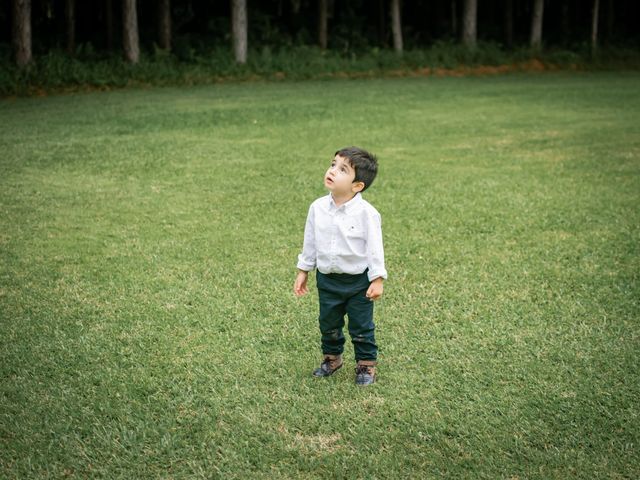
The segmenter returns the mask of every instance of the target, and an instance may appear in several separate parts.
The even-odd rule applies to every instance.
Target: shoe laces
[[[369,366],[365,365],[357,365],[356,369],[356,373],[357,375],[366,374],[370,373]]]
[[[325,357],[322,363],[322,365],[326,365],[328,369],[332,369],[333,367],[333,362],[337,362],[337,359],[332,359],[328,357]]]

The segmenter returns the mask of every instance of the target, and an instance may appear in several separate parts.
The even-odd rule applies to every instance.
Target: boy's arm
[[[382,234],[381,219],[379,214],[376,212],[367,216],[367,250],[368,276],[370,281],[373,282],[379,278],[379,289],[382,293],[382,281],[387,278],[387,272],[385,266],[384,251]]]
[[[315,242],[315,237],[314,233],[315,229],[315,213],[312,205],[309,210],[305,224],[303,246],[302,253],[298,256],[297,269],[303,271],[312,271],[316,266],[316,258],[317,254]]]
[[[297,265],[298,271],[294,284],[294,294],[299,297],[308,293],[307,280],[309,271],[314,269],[316,265],[316,253],[314,233],[315,227],[314,225],[315,217],[312,204],[309,210],[305,226],[303,246],[302,252],[298,257],[298,261]]]

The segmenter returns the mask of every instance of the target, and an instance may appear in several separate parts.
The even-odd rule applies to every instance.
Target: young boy
[[[343,333],[344,315],[348,315],[348,330],[355,350],[356,368],[356,384],[364,386],[374,383],[377,358],[377,347],[374,335],[373,302],[383,294],[383,279],[387,279],[387,272],[385,268],[380,215],[375,208],[361,197],[361,193],[369,187],[376,177],[378,165],[376,157],[364,150],[354,147],[349,147],[338,151],[324,177],[324,185],[331,193],[318,199],[311,204],[305,226],[303,250],[298,259],[294,292],[297,297],[308,293],[307,282],[309,270],[317,269],[316,277],[319,296],[319,320],[323,358],[321,366],[312,373],[317,377],[327,377],[336,372],[343,364],[342,356],[345,340]]]

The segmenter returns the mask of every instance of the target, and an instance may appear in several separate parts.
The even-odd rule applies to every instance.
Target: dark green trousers
[[[348,315],[348,329],[354,349],[356,360],[377,360],[377,347],[374,334],[375,327],[373,319],[373,302],[366,297],[366,292],[370,285],[367,272],[358,275],[340,274],[323,274],[318,271],[316,275],[320,306],[319,321],[323,354],[331,354],[335,355],[343,353],[345,340],[343,329],[345,322],[345,315]]]

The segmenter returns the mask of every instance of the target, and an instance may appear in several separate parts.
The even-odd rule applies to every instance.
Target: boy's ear
[[[365,186],[364,182],[360,181],[356,182],[353,182],[352,185],[352,191],[355,193],[361,192],[364,188]]]

